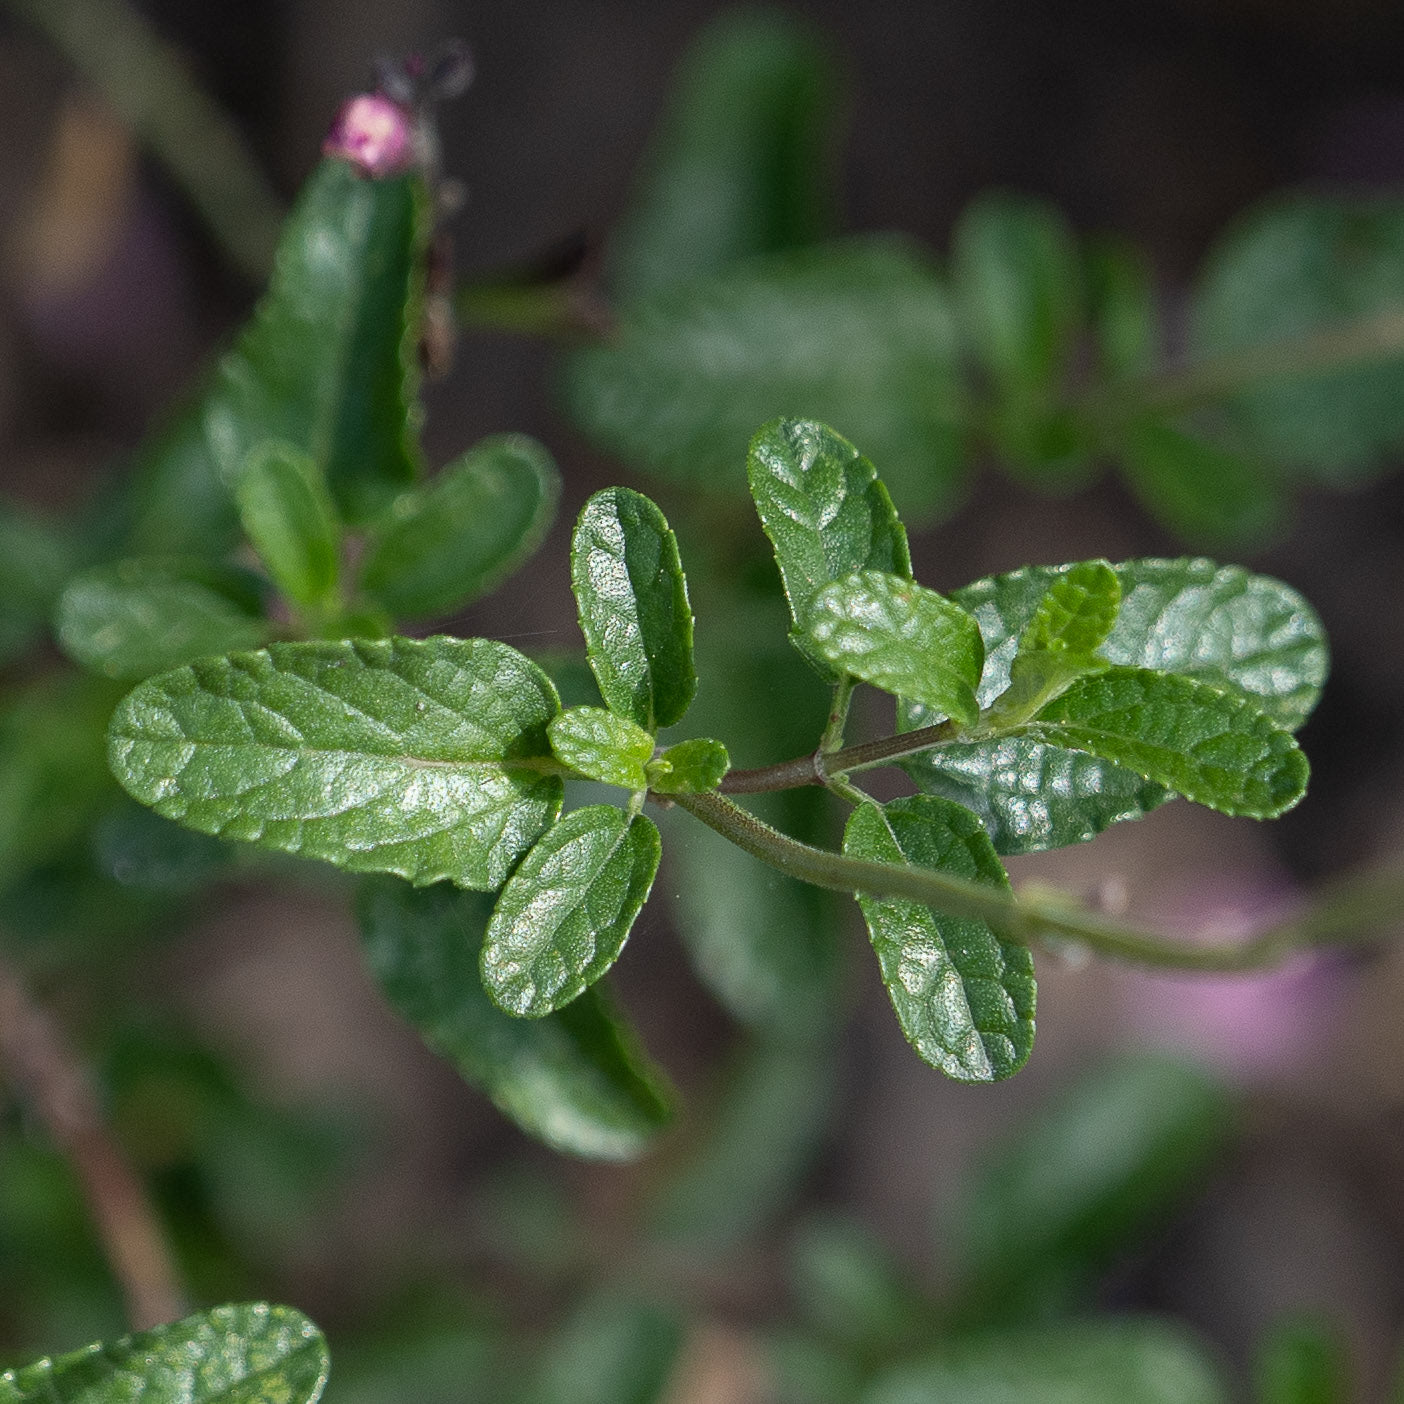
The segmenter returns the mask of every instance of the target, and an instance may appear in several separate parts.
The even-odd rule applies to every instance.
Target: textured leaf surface
[[[613,284],[626,301],[722,269],[742,257],[809,244],[827,230],[833,202],[827,149],[840,99],[829,56],[803,26],[776,10],[726,13],[707,27],[686,55],[655,138],[647,167],[614,242],[609,262]]]
[[[652,735],[624,717],[598,707],[577,707],[563,712],[550,723],[548,733],[554,754],[564,763],[588,778],[637,791],[645,788],[649,780],[644,768],[653,756],[654,742]]]
[[[805,619],[806,637],[812,649],[837,670],[890,692],[911,699],[961,723],[974,724],[980,714],[975,694],[984,661],[984,648],[979,628],[972,616],[946,598],[907,579],[881,571],[869,570],[847,575],[814,595]]]
[[[517,1019],[502,1012],[484,992],[478,973],[482,936],[491,911],[492,898],[443,886],[415,890],[394,879],[376,878],[362,884],[357,906],[366,958],[390,1001],[434,1049],[524,1130],[559,1151],[606,1160],[627,1160],[642,1153],[671,1114],[662,1075],[650,1065],[631,1032],[616,1021],[598,989],[589,990],[565,1009],[538,1020]]]
[[[615,961],[652,886],[661,855],[661,842],[655,825],[644,815],[629,816],[612,805],[595,805],[572,811],[556,823],[526,855],[501,892],[487,929],[481,965],[484,988],[501,1008],[516,1016],[537,1018],[569,1003],[604,974]]]
[[[494,587],[537,549],[554,516],[560,480],[548,452],[526,436],[506,435],[487,439],[446,467],[429,485],[397,497],[364,563],[361,585],[399,619],[449,615]]]
[[[757,427],[783,414],[831,423],[878,461],[904,511],[929,517],[954,507],[964,469],[954,328],[946,294],[924,251],[901,240],[883,237],[851,240],[746,262],[725,272],[642,300],[627,312],[613,341],[577,352],[567,367],[566,398],[575,421],[602,447],[640,468],[726,492],[738,490],[747,446]]]
[[[1092,653],[1105,641],[1115,623],[1120,608],[1121,586],[1116,573],[1105,560],[1075,563],[1051,581],[1031,620],[1019,636],[1018,653],[1057,651]]]
[[[1112,668],[1101,674],[1082,678],[1039,712],[1029,728],[1037,738],[1109,760],[1180,793],[1190,800],[1227,813],[1260,818],[1274,818],[1298,802],[1305,792],[1309,767],[1292,734],[1274,723],[1251,700],[1185,677],[1142,669]]]
[[[1165,669],[1246,693],[1282,725],[1296,728],[1314,708],[1329,665],[1324,631],[1314,611],[1295,590],[1271,578],[1198,558],[1133,560],[1114,567],[1122,586],[1122,604],[1111,634],[1099,652],[1114,664]],[[1115,821],[1138,818],[1167,797],[1164,788],[1101,760],[1051,747],[1027,737],[949,746],[904,763],[909,774],[922,787],[979,812],[1000,853],[1031,852],[1087,840]],[[1039,566],[988,578],[954,592],[952,597],[976,617],[986,644],[986,661],[978,699],[988,706],[1008,684],[1017,643],[1054,579],[1068,568]],[[936,720],[926,707],[902,705],[898,719],[912,729]]]
[[[730,767],[729,755],[724,744],[709,738],[698,737],[686,740],[668,748],[648,767],[648,781],[650,789],[659,794],[700,793],[716,788]]]
[[[249,575],[192,561],[151,558],[134,558],[84,571],[70,581],[59,600],[56,613],[56,631],[63,650],[83,666],[112,678],[135,680],[208,655],[255,647],[267,640],[272,627],[262,616],[257,591]]]
[[[135,798],[194,829],[326,861],[357,871],[393,872],[420,884],[448,879],[464,887],[494,889],[555,817],[562,799],[562,782],[551,773],[546,726],[559,709],[555,691],[545,674],[517,651],[495,641],[439,639],[276,644],[263,651],[208,659],[149,680],[130,693],[114,714],[109,735],[109,760],[120,781]]]
[[[752,440],[746,461],[750,490],[764,529],[771,541],[789,605],[796,644],[827,677],[833,673],[806,645],[803,629],[814,595],[826,585],[857,570],[875,569],[910,578],[911,562],[906,532],[873,464],[850,443],[825,425],[809,421],[783,419],[764,426]]]
[[[608,708],[651,732],[681,720],[697,688],[693,657],[693,621],[675,536],[658,508],[648,498],[627,488],[612,488],[593,495],[582,512],[573,537],[571,557],[572,581],[590,663]]]
[[[269,441],[254,449],[236,479],[235,494],[244,531],[280,590],[297,605],[313,606],[326,602],[336,589],[339,566],[339,531],[333,506],[317,466],[309,456],[286,444]]]
[[[928,1404],[948,1400],[969,1404],[1144,1404],[1226,1404],[1231,1395],[1200,1344],[1179,1325],[1150,1318],[1112,1318],[1067,1322],[1043,1328],[985,1334],[953,1342],[928,1359],[885,1371],[861,1397],[861,1404]]]
[[[139,1400],[143,1404],[314,1404],[321,1396],[328,1374],[328,1352],[322,1333],[300,1313],[286,1307],[252,1304],[219,1307],[106,1345],[97,1345],[0,1375],[0,1404],[104,1404]]]
[[[957,1080],[984,1083],[1010,1076],[1025,1063],[1033,1044],[1035,992],[1032,958],[1028,947],[999,939],[984,922],[950,917],[910,901],[858,896],[888,992],[905,1036],[924,1061]],[[866,803],[852,814],[844,835],[844,853],[869,860],[930,868],[1008,889],[1008,878],[977,818],[953,803],[921,794],[880,805]]]

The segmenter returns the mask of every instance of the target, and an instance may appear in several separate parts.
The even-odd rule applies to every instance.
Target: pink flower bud
[[[355,96],[343,104],[322,147],[324,156],[346,159],[365,177],[380,178],[403,173],[416,162],[414,119],[407,109],[387,96],[376,93]]]

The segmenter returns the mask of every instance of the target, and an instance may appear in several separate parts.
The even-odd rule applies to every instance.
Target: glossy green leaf
[[[1160,328],[1154,272],[1144,251],[1130,241],[1104,238],[1090,242],[1085,255],[1088,296],[1088,319],[1099,372],[1110,381],[1133,380],[1148,373],[1156,363],[1160,338]]]
[[[698,737],[686,740],[668,748],[647,767],[649,789],[659,794],[700,793],[715,789],[730,768],[729,754],[724,744],[709,738]]]
[[[1112,631],[1099,653],[1115,664],[1166,669],[1245,693],[1282,725],[1295,728],[1309,715],[1320,694],[1329,663],[1324,631],[1314,611],[1296,591],[1276,580],[1202,559],[1130,561],[1114,567],[1122,586],[1122,604]],[[1101,760],[1022,737],[944,747],[904,763],[918,786],[977,811],[1001,853],[1031,852],[1087,840],[1114,822],[1139,817],[1165,800],[1165,788]],[[951,596],[977,618],[986,646],[986,666],[977,696],[986,707],[1007,687],[1017,643],[1054,579],[1069,568],[1036,566],[978,581]],[[924,706],[899,706],[899,723],[913,729],[936,719]]]
[[[822,589],[812,598],[803,624],[809,646],[840,673],[850,674],[874,686],[921,703],[937,713],[972,726],[980,715],[975,693],[984,663],[984,649],[979,628],[972,616],[946,598],[902,577],[874,569],[849,574]]]
[[[1330,1322],[1310,1313],[1288,1315],[1273,1324],[1259,1348],[1254,1370],[1256,1404],[1347,1404],[1358,1396],[1351,1383],[1346,1344]]]
[[[1085,752],[1123,766],[1200,804],[1228,813],[1258,818],[1278,817],[1304,796],[1310,767],[1290,732],[1274,723],[1252,700],[1186,677],[1144,669],[1112,668],[1101,674],[1082,678],[1039,712],[1029,726],[1035,739]]]
[[[112,678],[136,680],[208,655],[255,647],[269,639],[273,626],[263,617],[256,583],[245,573],[184,559],[133,558],[85,570],[70,581],[57,603],[55,625],[60,645],[71,658],[89,669]]]
[[[1035,980],[1029,947],[1001,939],[982,921],[951,917],[910,901],[858,895],[883,978],[905,1037],[924,1061],[951,1077],[964,1082],[987,1082],[1009,1077],[1023,1066],[1031,1051],[1034,1035]],[[865,803],[849,818],[844,837],[844,853],[867,860],[931,868],[1008,890],[1008,878],[977,817],[956,805],[932,796],[917,795],[881,805]]]
[[[259,1304],[220,1306],[175,1323],[0,1374],[0,1404],[110,1404],[114,1401],[141,1400],[145,1404],[315,1404],[325,1387],[329,1365],[325,1338],[309,1320],[291,1308]]]
[[[1196,1067],[1165,1057],[1137,1054],[1110,1061],[1061,1089],[1057,1098],[984,1152],[969,1187],[936,1232],[942,1245],[953,1252],[957,1268],[956,1315],[964,1326],[1037,1314],[1064,1315],[1095,1287],[1101,1273],[1117,1256],[1132,1250],[1186,1201],[1202,1181],[1233,1131],[1234,1108],[1225,1090]]]
[[[57,524],[46,521],[28,510],[0,501],[0,612],[0,666],[19,656],[34,643],[43,630],[57,596],[77,559],[76,545]]]
[[[861,1404],[928,1404],[948,1400],[969,1404],[1127,1404],[1228,1404],[1230,1392],[1201,1344],[1180,1325],[1150,1317],[1103,1317],[1033,1329],[983,1334],[952,1341],[927,1358],[884,1371],[860,1398]]]
[[[1394,198],[1334,198],[1301,194],[1273,200],[1246,215],[1220,242],[1207,261],[1192,306],[1191,335],[1194,352],[1205,358],[1245,354],[1362,322],[1397,316],[1404,303],[1404,205]],[[1265,375],[1220,406],[1229,438],[1261,459],[1326,482],[1354,482],[1392,461],[1404,441],[1404,354],[1373,356],[1323,373]]]
[[[502,1012],[483,991],[478,971],[482,937],[492,908],[492,898],[440,886],[417,890],[388,877],[363,882],[356,907],[367,961],[390,1002],[426,1041],[522,1129],[559,1151],[604,1160],[628,1160],[642,1153],[671,1115],[663,1074],[650,1064],[632,1032],[616,1020],[598,988],[589,990],[565,1009],[539,1020],[516,1019]]]
[[[1187,542],[1208,547],[1253,550],[1281,533],[1287,523],[1287,502],[1283,486],[1258,463],[1239,451],[1218,445],[1162,419],[1140,418],[1125,426],[1116,442],[1124,475],[1149,512]]]
[[[576,707],[563,712],[551,722],[548,732],[552,749],[557,758],[585,777],[634,791],[642,790],[649,785],[645,767],[653,756],[654,740],[652,735],[624,717],[599,707]]]
[[[266,650],[210,659],[149,679],[126,697],[111,720],[108,761],[132,796],[190,828],[363,871],[392,872],[420,884],[447,879],[465,887],[495,889],[556,816],[563,796],[545,732],[559,705],[550,679],[521,654],[497,641],[441,638],[275,644]]]
[[[664,1404],[668,1383],[683,1344],[683,1323],[675,1313],[653,1301],[600,1293],[587,1299],[548,1344],[520,1396],[521,1404]]]
[[[831,423],[878,461],[903,511],[928,518],[953,509],[964,474],[960,394],[953,325],[945,291],[924,251],[895,237],[868,237],[747,261],[715,276],[661,292],[628,308],[613,339],[577,352],[567,366],[566,395],[572,417],[603,448],[641,469],[724,492],[737,492],[748,443],[758,427],[781,414]]]
[[[631,817],[612,805],[595,805],[572,811],[557,822],[525,856],[500,894],[486,933],[481,962],[483,986],[502,1010],[520,1017],[540,1017],[569,1003],[607,971],[617,958],[650,891],[661,856],[661,842],[655,825],[644,814]]]
[[[693,621],[675,536],[657,506],[641,494],[620,486],[594,494],[582,511],[573,536],[571,556],[572,581],[590,664],[608,708],[651,732],[682,720],[697,688],[693,656]]]
[[[523,435],[498,435],[485,440],[448,466],[428,485],[398,497],[375,537],[362,570],[361,585],[399,619],[448,615],[495,587],[537,549],[553,519],[559,492],[559,477],[551,457],[541,445]]]
[[[338,582],[340,534],[334,508],[316,463],[306,454],[285,443],[269,441],[254,448],[235,480],[235,496],[244,530],[278,588],[297,605],[311,608],[325,603],[335,594]]]
[[[836,675],[808,645],[804,627],[814,595],[825,586],[854,571],[871,568],[910,578],[911,562],[906,532],[872,463],[849,442],[821,423],[783,418],[761,428],[752,439],[746,463],[750,489],[762,525],[773,546],[790,610],[795,644],[827,678]]]
[[[625,302],[690,279],[715,273],[744,256],[787,249],[814,242],[832,222],[830,142],[842,97],[827,53],[803,25],[779,11],[727,12],[712,22],[691,46],[676,77],[644,174],[612,243],[609,267],[613,284]]]

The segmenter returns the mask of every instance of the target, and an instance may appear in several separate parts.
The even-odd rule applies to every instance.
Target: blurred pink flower
[[[408,109],[384,94],[373,93],[354,96],[343,104],[321,148],[325,156],[348,160],[364,177],[379,178],[400,174],[414,165],[416,158],[414,118]]]

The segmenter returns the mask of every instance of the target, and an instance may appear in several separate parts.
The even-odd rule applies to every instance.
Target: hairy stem
[[[1320,945],[1363,943],[1404,921],[1404,871],[1357,875],[1323,887],[1302,911],[1246,940],[1200,944],[1127,925],[1063,899],[1014,897],[1000,890],[932,869],[872,862],[807,845],[779,832],[716,792],[673,796],[674,802],[748,853],[791,877],[828,889],[910,899],[955,916],[979,918],[1009,938],[1028,944],[1050,937],[1076,942],[1104,955],[1151,967],[1210,973],[1246,972],[1274,966],[1296,951]]]
[[[142,1183],[105,1126],[96,1099],[76,1055],[53,1019],[34,1003],[19,977],[0,963],[0,1068],[44,1125],[58,1150],[69,1160],[79,1180],[112,1271],[121,1289],[131,1329],[140,1330],[181,1318],[187,1313],[177,1275],[160,1225]]]
[[[757,793],[826,784],[830,778],[883,765],[954,739],[957,727],[948,722],[857,744],[826,754],[822,748],[814,753],[766,767],[733,770],[725,776],[720,787],[721,792],[732,794]]]

